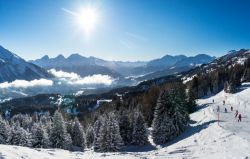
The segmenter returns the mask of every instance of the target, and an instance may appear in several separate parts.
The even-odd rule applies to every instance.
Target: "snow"
[[[97,102],[93,109],[91,110],[95,110],[95,109],[99,108],[100,104],[103,103],[108,102],[106,103],[112,102],[112,99],[104,99],[100,100],[97,100]]]
[[[190,77],[184,77],[182,78],[183,82],[183,84],[185,84],[193,79],[196,75],[194,75]]]
[[[197,100],[198,105],[198,110],[194,113],[190,115],[191,120],[190,125],[184,133],[172,141],[165,145],[153,145],[151,135],[149,138],[151,145],[143,147],[130,147],[126,149],[128,151],[112,153],[96,153],[91,150],[87,150],[84,152],[70,152],[65,150],[53,149],[33,149],[24,147],[5,145],[0,145],[0,158],[11,159],[27,158],[28,159],[57,159],[55,158],[66,159],[88,158],[93,159],[103,158],[114,159],[139,159],[143,158],[148,159],[182,159],[186,158],[227,159],[240,159],[238,158],[246,159],[250,157],[250,126],[249,128],[250,120],[249,118],[250,114],[250,83],[244,83],[237,94],[228,94],[223,91],[213,96]],[[234,116],[236,109],[243,115],[242,122],[239,123]],[[220,108],[219,116],[221,121],[218,124],[218,115],[216,109],[218,105]],[[228,113],[223,112],[226,106],[228,109]],[[233,106],[234,110],[231,112],[230,107]],[[225,100],[225,105],[223,105],[223,100]],[[214,103],[212,102],[214,98]]]
[[[248,58],[244,57],[242,58],[238,58],[236,62],[237,64],[244,65],[244,64],[247,59]]]
[[[82,90],[79,91],[74,94],[76,96],[80,96],[84,94],[84,91]]]

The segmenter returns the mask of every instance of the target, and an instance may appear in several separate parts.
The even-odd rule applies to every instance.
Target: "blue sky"
[[[203,53],[219,56],[232,49],[249,48],[250,40],[250,1],[246,0],[220,0],[130,0],[87,0],[83,1],[77,0],[0,0],[0,44],[10,50],[22,57],[29,60],[39,58],[46,54],[53,58],[60,53],[67,56],[73,53],[79,53],[85,56],[94,56],[105,59],[122,60],[147,60],[160,57],[166,54],[176,55],[177,54],[193,55]],[[75,18],[64,9],[75,12],[89,5],[95,7],[100,18],[90,35],[86,35],[76,24]]]

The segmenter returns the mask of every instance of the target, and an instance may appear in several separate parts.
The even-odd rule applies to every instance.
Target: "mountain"
[[[164,56],[163,57],[158,59],[152,60],[147,64],[147,67],[162,67],[164,68],[173,66],[175,63],[184,59],[188,57],[187,56],[181,55],[174,56],[168,55]]]
[[[197,54],[199,55],[187,57],[182,55],[176,56],[170,56],[168,55],[163,57],[163,58],[151,61],[147,66],[151,66],[146,68],[150,71],[153,73],[149,73],[143,76],[136,78],[137,81],[142,81],[157,78],[164,76],[165,76],[182,72],[187,71],[198,66],[212,62],[215,58],[205,54]],[[162,61],[167,61],[172,64],[166,64]],[[151,70],[156,70],[154,71]]]
[[[10,82],[18,79],[29,80],[37,79],[42,78],[48,78],[53,77],[47,71],[31,63],[26,62],[25,60],[13,53],[6,49],[1,46],[0,47],[0,83],[5,82]]]
[[[249,57],[250,59],[250,50],[248,49],[241,49],[237,51],[235,50],[229,51],[226,55],[219,57],[212,61],[212,62],[205,65],[201,65],[200,67],[197,67],[193,69],[189,70],[185,78],[191,77],[197,74],[206,74],[215,70],[219,68],[224,68],[222,69],[230,68],[233,66],[235,66],[237,64],[244,65],[244,64]]]
[[[109,75],[116,78],[116,77],[120,77],[125,76],[128,74],[130,69],[140,66],[144,66],[146,62],[131,62],[113,61],[103,60],[92,56],[88,57],[85,57],[78,54],[73,54],[66,58],[62,55],[58,55],[57,57],[53,58],[49,58],[47,54],[40,59],[34,60],[30,61],[30,62],[39,66],[43,68],[48,69],[54,68],[58,70],[62,70],[68,72],[74,72],[82,76],[97,74]]]
[[[143,61],[130,62],[116,61],[110,61],[97,58],[92,56],[88,57],[85,57],[78,54],[73,54],[66,58],[62,55],[58,55],[58,56],[54,58],[50,58],[46,55],[40,59],[29,61],[43,68],[48,69],[54,68],[58,70],[62,70],[68,72],[73,72],[77,73],[82,76],[97,74],[109,75],[113,77],[142,77],[146,75],[158,72],[156,77],[167,75],[177,72],[185,71],[196,66],[201,64],[205,64],[210,62],[215,58],[208,55],[202,54],[192,57],[188,57],[184,55],[179,55],[175,56],[167,55],[161,58],[152,60],[147,62]],[[150,79],[155,77],[151,74],[149,79],[147,75],[145,80]],[[169,70],[174,67],[178,68],[170,71]],[[169,72],[167,73],[159,73],[162,71]]]
[[[198,66],[204,64],[206,64],[211,62],[216,58],[205,54],[198,54],[198,55],[185,58],[175,63],[173,67],[181,67],[194,66]]]

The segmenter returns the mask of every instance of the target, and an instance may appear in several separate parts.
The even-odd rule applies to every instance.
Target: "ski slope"
[[[112,159],[130,159],[135,158],[142,159],[187,159],[191,158],[222,159],[246,159],[250,158],[250,97],[250,83],[244,83],[237,94],[228,94],[223,91],[215,95],[208,98],[200,99],[197,101],[199,110],[190,115],[191,119],[190,125],[184,133],[174,140],[166,145],[152,145],[145,147],[138,148],[138,147],[129,147],[126,152],[108,153],[96,153],[91,150],[87,150],[84,152],[70,152],[65,150],[53,149],[33,149],[24,147],[4,145],[0,145],[0,159],[59,159],[78,159],[82,158],[93,159],[103,158]],[[242,122],[238,122],[234,116],[236,109],[243,115]],[[219,123],[218,120],[218,116],[217,107],[220,106],[219,117]],[[229,110],[226,114],[224,111],[225,107]],[[233,106],[234,110],[232,112],[229,108]],[[225,100],[225,105],[223,105],[223,100]],[[152,142],[151,137],[150,140]]]

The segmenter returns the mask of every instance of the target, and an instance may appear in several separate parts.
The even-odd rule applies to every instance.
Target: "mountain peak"
[[[81,55],[77,53],[74,53],[70,55],[67,59],[78,58],[82,58],[84,56],[81,56]]]
[[[44,55],[41,59],[42,60],[49,60],[49,56],[48,55]]]
[[[60,54],[56,57],[54,58],[56,59],[65,59],[65,57],[61,54]]]

